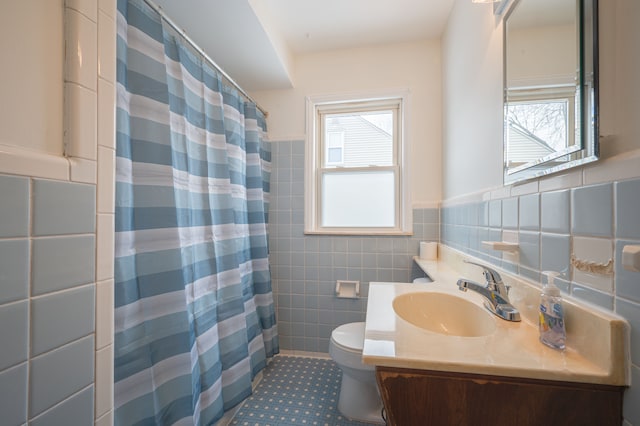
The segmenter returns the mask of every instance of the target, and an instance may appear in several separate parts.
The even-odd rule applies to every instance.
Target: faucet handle
[[[485,265],[468,260],[464,260],[464,262],[478,266],[483,268],[483,273],[487,282],[487,285],[491,285],[492,287],[496,287],[496,285],[502,285],[502,279],[499,273],[495,270]]]

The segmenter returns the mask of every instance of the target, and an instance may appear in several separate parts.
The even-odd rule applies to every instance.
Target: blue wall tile
[[[564,234],[570,233],[570,192],[567,190],[559,191],[544,193],[541,196],[540,218],[541,224],[541,230],[544,232],[550,232]]]
[[[2,200],[0,207],[0,237],[23,237],[28,235],[29,225],[29,202],[30,198],[29,189],[29,178],[0,175],[0,194],[2,194]]]
[[[556,271],[562,273],[564,278],[568,278],[570,271],[570,235],[562,235],[542,233],[540,243],[540,271]]]
[[[572,226],[572,233],[576,235],[601,236],[608,237],[612,237],[613,213],[613,188],[612,184],[603,184],[572,189],[572,204],[571,208]]]
[[[31,347],[32,355],[37,355],[78,339],[94,332],[95,328],[95,285],[91,285],[68,291],[51,294],[32,300],[32,307],[31,311],[32,319]]]
[[[518,229],[518,221],[519,217],[518,212],[518,198],[509,198],[502,201],[502,224],[503,228],[512,229]]]
[[[58,426],[81,425],[89,425],[93,424],[94,410],[94,391],[93,386],[91,386],[74,395],[62,403],[47,411],[36,418],[30,421],[30,426]]]
[[[488,201],[484,201],[478,204],[478,225],[482,227],[488,227],[489,225],[489,203]]]
[[[540,231],[540,198],[539,194],[531,194],[520,197],[519,220],[519,226],[521,230],[534,231]]]
[[[89,336],[40,356],[31,359],[30,378],[29,386],[31,393],[30,416],[35,416],[91,384],[94,379],[94,336]]]
[[[95,278],[95,236],[76,236],[44,238],[38,238],[33,240],[32,295],[38,295],[53,291],[93,282]]]
[[[423,209],[423,213],[424,223],[438,224],[440,223],[439,214],[439,209],[437,208],[429,208],[427,209]]]
[[[614,308],[614,298],[612,295],[600,292],[587,287],[582,286],[577,284],[573,284],[572,289],[572,296],[599,306],[612,311]]]
[[[502,200],[491,200],[489,203],[489,227],[502,227]]]
[[[536,271],[540,271],[540,233],[522,231],[524,232],[519,232],[520,263],[520,264],[529,269]]]
[[[0,304],[25,298],[28,296],[29,256],[28,240],[24,239],[19,240],[0,240]]]
[[[34,208],[33,212],[34,220],[34,236],[85,233],[95,232],[96,204],[95,185],[34,179]]]
[[[28,301],[23,301],[0,306],[0,344],[2,348],[0,351],[0,370],[2,370],[27,360],[28,354]]]
[[[9,425],[20,425],[26,423],[27,417],[27,412],[28,390],[27,384],[28,378],[27,373],[28,369],[26,363],[0,372],[0,411],[2,419],[2,424]]]
[[[640,239],[640,180],[632,180],[630,181],[619,182],[615,184],[616,190],[616,236],[619,238],[631,238]]]

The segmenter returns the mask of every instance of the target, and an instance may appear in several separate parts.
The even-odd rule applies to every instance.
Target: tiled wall
[[[336,326],[349,322],[364,321],[369,281],[393,281],[408,282],[412,277],[412,256],[418,255],[419,241],[439,241],[439,220],[437,208],[414,209],[414,236],[382,237],[331,236],[304,235],[304,195],[304,141],[272,142],[272,164],[270,208],[269,213],[270,259],[281,349],[316,352],[328,352],[328,345],[331,332]],[[361,284],[361,297],[357,299],[344,299],[335,297],[336,280],[358,280]]]
[[[0,409],[7,424],[21,424],[31,417],[33,424],[47,422],[68,404],[75,405],[79,399],[90,403],[78,414],[91,421],[93,414],[95,303],[95,185],[91,185],[3,175],[0,179],[0,191],[3,195],[0,214],[3,219],[0,228],[0,314],[1,321],[0,336],[4,348],[0,354]],[[62,402],[59,406],[38,418],[41,413]],[[27,389],[30,389],[31,398],[27,401]]]
[[[625,419],[632,424],[640,424],[640,408],[637,403],[640,399],[640,272],[626,271],[621,264],[622,248],[628,244],[640,245],[640,178],[581,186],[574,186],[546,191],[515,195],[516,189],[509,194],[500,191],[488,200],[451,204],[442,209],[441,239],[443,243],[538,282],[547,282],[541,271],[550,270],[560,271],[563,275],[557,282],[564,293],[615,312],[627,319],[631,325],[632,386],[626,393],[624,411]],[[583,272],[572,266],[571,257],[573,253],[575,259],[605,264],[612,258],[615,265],[611,274],[592,274]],[[519,251],[515,253],[500,252],[482,247],[481,241],[505,241],[519,243]]]
[[[115,125],[115,0],[65,0],[65,82],[64,128],[65,158],[8,146],[0,151],[0,345],[0,424],[54,425],[89,424],[112,425],[113,387],[113,256]]]

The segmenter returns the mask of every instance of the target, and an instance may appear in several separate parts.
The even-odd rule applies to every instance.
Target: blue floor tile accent
[[[332,426],[368,426],[368,423],[352,421],[341,415],[337,408],[340,386],[341,372],[333,360],[304,357],[276,356],[270,364],[263,370],[264,375],[254,392],[244,403],[229,424],[243,426],[291,426],[295,425]]]

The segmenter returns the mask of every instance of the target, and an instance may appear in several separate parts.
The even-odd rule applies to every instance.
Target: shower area
[[[164,15],[156,6],[143,0],[118,0],[117,13],[115,268],[114,421],[116,425],[145,424],[175,424],[206,425],[215,423],[226,411],[250,395],[253,379],[279,349],[268,257],[268,220],[271,149],[266,139],[265,113]]]

